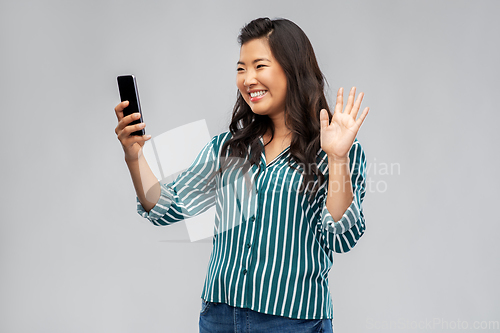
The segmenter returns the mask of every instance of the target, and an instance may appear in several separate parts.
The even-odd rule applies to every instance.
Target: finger
[[[320,119],[321,129],[323,129],[327,128],[329,124],[329,120],[328,113],[326,109],[322,109],[320,112]]]
[[[369,112],[369,107],[366,107],[362,113],[357,121],[356,120],[357,128],[359,129],[364,121]]]
[[[137,124],[126,126],[119,134],[120,137],[120,134],[123,139],[124,139],[128,138],[131,134],[131,133],[142,130],[144,127],[145,129],[145,123],[139,123],[141,124]],[[134,135],[132,135],[132,136],[136,136]]]
[[[120,103],[115,107],[115,113],[118,119],[119,122],[123,116],[123,109],[127,107],[129,104],[129,102],[128,101],[124,101]]]
[[[354,120],[356,120],[357,115],[360,108],[360,106],[364,96],[364,94],[362,91],[358,96],[358,97],[351,112],[351,114]]]
[[[334,111],[334,113],[342,113],[343,105],[343,87],[342,87],[338,90],[336,104]]]
[[[138,142],[141,146],[142,147],[145,143],[147,141],[151,139],[151,135],[146,135],[148,134],[141,136],[139,136],[139,140]]]
[[[125,128],[132,122],[135,120],[141,119],[140,118],[140,113],[138,113],[136,112],[124,117],[119,121],[118,125],[115,130],[116,135],[117,134]]]
[[[346,109],[345,107],[344,113],[350,114],[354,103],[354,99],[355,95],[356,87],[352,87],[349,94],[348,100],[346,104]]]

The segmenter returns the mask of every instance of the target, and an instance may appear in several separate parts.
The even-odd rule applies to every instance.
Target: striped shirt
[[[170,184],[161,186],[161,195],[158,202],[149,213],[145,211],[137,198],[137,209],[139,214],[159,226],[169,225],[204,212],[215,205],[215,215],[213,247],[201,297],[206,301],[222,303],[263,313],[298,319],[333,319],[333,305],[328,284],[328,275],[333,263],[333,255],[351,250],[365,231],[365,221],[361,206],[365,193],[366,161],[364,152],[359,142],[355,140],[349,152],[351,180],[353,191],[353,200],[339,221],[334,221],[326,206],[327,180],[322,184],[313,200],[309,202],[309,193],[299,192],[303,179],[302,172],[303,168],[290,157],[289,146],[267,165],[264,148],[261,154],[260,163],[245,169],[237,165],[225,168],[221,175],[218,171],[221,165],[220,149],[231,136],[229,131],[212,138],[205,146],[191,165]],[[328,161],[326,153],[319,148],[316,161],[318,167],[328,180]],[[248,157],[239,161],[249,163]],[[297,169],[291,168],[288,162]]]

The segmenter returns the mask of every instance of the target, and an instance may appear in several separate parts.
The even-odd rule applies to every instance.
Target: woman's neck
[[[291,135],[291,129],[287,127],[285,123],[284,112],[283,113],[277,116],[273,117],[271,117],[271,119],[274,125],[274,138],[279,139],[283,139]],[[266,135],[266,136],[270,138],[271,136],[271,129],[268,129]]]

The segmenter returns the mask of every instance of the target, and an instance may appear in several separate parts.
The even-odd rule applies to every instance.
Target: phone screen
[[[124,116],[126,116],[138,112],[141,114],[140,119],[135,120],[130,123],[130,125],[138,124],[143,122],[142,111],[140,106],[140,102],[139,97],[137,86],[136,79],[134,75],[123,75],[117,77],[117,79],[121,101],[129,100],[129,105],[123,110]],[[130,134],[133,135],[138,135],[140,136],[145,135],[145,130],[141,129]]]

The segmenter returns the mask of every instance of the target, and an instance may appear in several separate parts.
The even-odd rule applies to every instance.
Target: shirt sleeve
[[[326,191],[321,200],[321,229],[322,237],[328,248],[337,253],[344,253],[349,251],[355,246],[365,230],[365,220],[362,208],[362,203],[365,195],[366,185],[366,157],[360,143],[356,140],[351,148],[349,152],[349,167],[351,171],[351,182],[353,189],[353,200],[339,221],[334,221],[326,205]]]
[[[168,184],[161,184],[161,192],[160,197],[156,205],[147,213],[136,196],[137,206],[137,211],[142,217],[146,218],[155,225],[160,226],[168,225],[202,213],[215,205],[216,185],[216,173],[218,169],[218,163],[219,159],[214,147],[215,142],[217,137],[214,137],[200,152],[193,163],[187,169],[177,176],[175,180]]]

